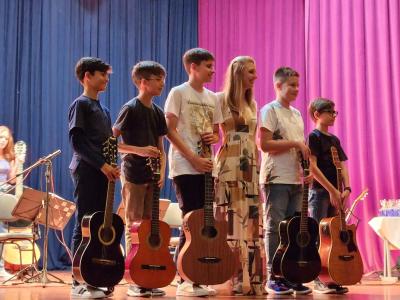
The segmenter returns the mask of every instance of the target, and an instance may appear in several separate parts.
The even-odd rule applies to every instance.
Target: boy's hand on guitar
[[[212,132],[207,132],[200,134],[201,138],[201,139],[205,144],[210,145],[215,143],[218,142],[218,137]]]
[[[153,146],[147,146],[143,147],[140,147],[140,150],[138,154],[139,155],[143,157],[151,157],[155,158],[160,157],[160,152],[158,148]]]
[[[330,197],[330,201],[333,206],[338,209],[341,207],[342,199],[341,194],[339,190],[335,189],[333,193],[329,193]]]
[[[115,168],[110,165],[106,163],[101,167],[101,170],[110,182],[111,181],[116,181],[120,176],[120,171],[118,167],[115,167]]]
[[[210,159],[201,157],[197,155],[194,155],[192,159],[190,160],[189,161],[195,169],[199,172],[211,172],[213,168],[213,164],[211,160]]]
[[[311,152],[308,146],[304,143],[300,141],[301,142],[297,142],[297,147],[298,149],[301,153],[304,160],[308,160],[310,156]]]
[[[311,184],[313,180],[313,176],[314,175],[310,174],[309,175],[303,178],[304,183],[307,184]]]
[[[348,198],[350,194],[350,191],[346,190],[344,190],[341,195],[341,196],[343,203],[344,204]]]

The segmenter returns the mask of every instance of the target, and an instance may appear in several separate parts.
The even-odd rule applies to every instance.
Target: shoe
[[[188,296],[197,297],[208,296],[209,294],[208,290],[201,287],[201,286],[191,283],[185,281],[181,283],[179,283],[176,292],[177,297],[178,296]]]
[[[217,295],[217,291],[215,289],[208,285],[200,285],[200,287],[208,291],[209,295],[208,293],[208,296],[215,296]]]
[[[150,289],[143,288],[136,285],[130,285],[127,291],[127,295],[133,297],[151,297],[152,295],[152,290]]]
[[[336,293],[336,289],[325,284],[319,280],[315,280],[314,283],[314,289],[313,289],[315,293],[322,294],[334,294]]]
[[[154,297],[161,297],[166,295],[166,292],[163,290],[157,288],[153,288],[152,290],[151,288],[151,295]]]
[[[84,284],[80,284],[78,285],[73,285],[71,289],[71,298],[80,298],[84,299],[95,298],[93,299],[100,298],[105,298],[109,297],[103,290],[93,287],[88,286]]]
[[[4,279],[2,280],[8,279],[14,276],[14,275],[7,272],[4,268],[0,268],[0,278]]]
[[[334,284],[329,284],[328,287],[332,289],[334,289],[336,294],[344,294],[348,292],[349,291],[347,287],[344,287],[340,285]]]
[[[291,294],[295,291],[289,287],[281,280],[277,279],[273,280],[268,280],[266,285],[266,289],[268,293],[279,295]]]
[[[293,290],[295,295],[306,295],[311,293],[312,291],[311,289],[304,285],[299,283],[292,283],[286,280],[284,280],[285,285]]]
[[[242,283],[239,282],[239,283],[233,285],[231,293],[233,294],[231,295],[235,295],[239,296],[244,294],[243,293]]]

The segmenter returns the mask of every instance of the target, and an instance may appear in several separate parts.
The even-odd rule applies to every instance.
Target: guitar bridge
[[[213,264],[218,263],[222,260],[220,258],[216,257],[200,257],[202,258],[198,258],[198,262],[199,261],[202,263],[209,264]]]
[[[350,261],[354,259],[354,256],[352,255],[341,255],[340,254],[339,259],[345,261]]]
[[[302,268],[304,268],[308,266],[309,264],[309,262],[307,261],[297,261],[297,265]]]
[[[116,262],[115,260],[103,259],[97,258],[93,258],[91,259],[94,264],[96,264],[106,266],[116,266]]]
[[[141,267],[141,269],[146,270],[161,271],[166,270],[166,266],[162,265],[152,265],[142,264]]]

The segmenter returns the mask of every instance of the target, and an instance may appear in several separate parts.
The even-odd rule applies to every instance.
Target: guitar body
[[[109,230],[103,230],[104,212],[95,212],[94,214],[86,216],[82,219],[82,241],[73,259],[73,271],[74,279],[80,282],[84,282],[95,287],[112,287],[119,283],[124,274],[124,258],[120,246],[120,242],[124,228],[122,219],[117,214],[112,214],[112,225]]]
[[[284,254],[288,246],[289,242],[288,238],[287,229],[288,223],[291,218],[288,218],[280,222],[279,227],[279,231],[280,243],[274,255],[272,263],[272,272],[275,276],[282,277],[283,277],[281,269],[281,262]]]
[[[296,216],[287,221],[286,230],[288,244],[282,256],[280,270],[281,268],[281,274],[284,278],[293,283],[304,283],[309,282],[316,278],[320,272],[321,268],[321,261],[316,244],[318,233],[318,223],[313,219],[307,216],[307,229],[302,235],[300,232],[301,216]]]
[[[136,283],[138,286],[146,288],[158,288],[166,286],[170,284],[176,275],[176,268],[169,251],[170,229],[169,225],[162,221],[158,221],[159,229],[159,235],[151,237],[151,220],[145,220],[134,225],[131,229],[131,234],[138,236],[139,244],[134,242],[125,262],[125,274],[124,278],[130,283]]]
[[[322,219],[319,227],[320,237],[320,243],[319,250],[321,258],[322,267],[320,277],[319,275],[320,280],[326,283],[335,283],[341,285],[351,285],[360,282],[363,272],[363,263],[356,242],[356,230],[355,225],[346,225],[345,233],[341,231],[340,219],[337,215],[336,217]]]
[[[199,209],[186,214],[183,221],[183,227],[186,241],[178,256],[177,264],[179,273],[184,279],[195,283],[209,285],[220,284],[231,278],[237,268],[235,256],[226,241],[227,233],[227,222],[223,220],[215,220],[214,227],[204,227],[204,209]]]

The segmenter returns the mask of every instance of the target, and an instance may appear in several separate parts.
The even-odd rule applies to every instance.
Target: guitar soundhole
[[[149,238],[149,244],[153,247],[157,247],[159,246],[161,242],[160,237],[159,235],[150,235]]]
[[[346,231],[340,231],[340,239],[343,243],[347,244],[349,241],[349,233]]]
[[[307,246],[309,244],[310,240],[310,236],[308,232],[301,232],[297,234],[297,238],[296,239],[298,246],[303,248]]]
[[[216,231],[215,227],[209,226],[205,226],[202,230],[202,235],[208,238],[215,238],[217,235],[217,229]]]
[[[100,231],[100,235],[102,243],[106,244],[110,243],[113,239],[114,237],[114,233],[112,229],[110,228],[101,228]]]

